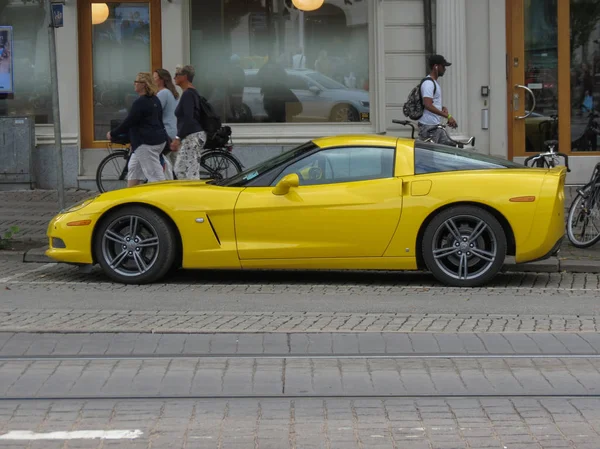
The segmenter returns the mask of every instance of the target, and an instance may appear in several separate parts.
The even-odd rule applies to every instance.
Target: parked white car
[[[286,69],[288,86],[298,98],[302,104],[303,110],[299,115],[295,117],[295,121],[316,122],[323,122],[368,121],[370,109],[369,95],[368,91],[360,89],[349,89],[344,85],[314,70],[299,70]],[[249,109],[252,115],[252,121],[266,121],[267,115],[263,106],[263,98],[257,76],[258,69],[245,69],[245,86],[243,96],[243,102]]]

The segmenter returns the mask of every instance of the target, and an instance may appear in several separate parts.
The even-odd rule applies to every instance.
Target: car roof
[[[284,69],[288,74],[295,75],[302,75],[306,74],[321,73],[311,69],[294,69],[284,68]],[[254,68],[252,69],[244,69],[244,72],[248,75],[254,75],[258,73],[259,69]]]
[[[396,146],[398,142],[409,145],[412,145],[412,139],[407,139],[390,136],[377,135],[371,134],[354,134],[350,135],[342,135],[323,137],[312,140],[318,147],[323,148],[353,145],[376,146]]]

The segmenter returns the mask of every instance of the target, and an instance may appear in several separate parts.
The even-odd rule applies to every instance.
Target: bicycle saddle
[[[554,147],[558,146],[558,140],[547,140],[543,142],[546,147],[550,147],[550,146]]]

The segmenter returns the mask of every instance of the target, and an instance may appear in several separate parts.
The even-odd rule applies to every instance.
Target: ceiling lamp
[[[109,9],[106,3],[92,3],[91,6],[92,24],[95,25],[101,24],[106,21],[109,15]]]
[[[292,0],[292,2],[297,9],[304,11],[311,11],[319,9],[323,4],[325,0]]]

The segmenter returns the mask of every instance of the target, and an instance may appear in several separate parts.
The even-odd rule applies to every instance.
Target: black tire
[[[210,179],[219,180],[226,179],[242,171],[242,166],[238,160],[227,152],[222,150],[213,150],[202,154],[199,161],[201,166],[200,171],[200,179]]]
[[[164,277],[172,269],[177,257],[177,243],[175,231],[170,223],[159,213],[149,208],[137,205],[130,207],[122,208],[110,213],[102,219],[95,234],[95,239],[93,243],[95,258],[108,277],[117,282],[128,284],[143,284],[155,282]]]
[[[352,106],[348,104],[340,104],[333,107],[330,116],[330,122],[355,122],[359,121],[359,115],[357,110]]]
[[[129,153],[125,150],[118,150],[105,157],[100,163],[96,172],[96,182],[98,190],[102,193],[113,190],[124,188],[127,186],[127,171],[128,157]]]
[[[456,287],[473,287],[482,285],[493,279],[503,266],[506,257],[507,243],[506,235],[499,221],[490,213],[476,206],[455,206],[438,213],[427,226],[422,241],[422,255],[427,267],[432,273],[436,279],[445,284]],[[469,269],[475,272],[469,273]]]
[[[584,211],[588,206],[584,202],[587,198],[578,193],[570,206],[567,218],[567,235],[570,242],[573,246],[583,249],[594,245],[600,241],[600,232],[595,236],[591,236],[586,240],[585,235],[586,229],[595,228],[598,232],[598,226],[595,225],[594,219],[594,215],[599,215],[600,209],[600,184],[597,183],[590,194],[591,186],[584,190],[586,195],[595,195],[595,199],[591,205],[591,211]],[[583,237],[574,228],[574,220],[581,224]]]

